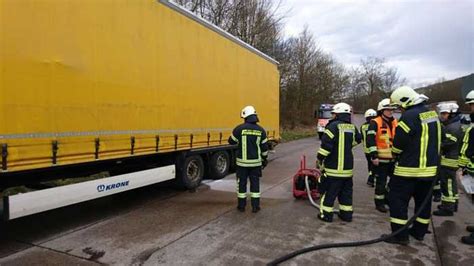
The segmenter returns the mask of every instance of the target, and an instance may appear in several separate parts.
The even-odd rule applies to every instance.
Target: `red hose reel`
[[[308,197],[307,186],[306,188],[305,178],[308,177],[309,188],[311,192],[311,196],[313,199],[317,199],[321,196],[318,189],[320,182],[319,184],[319,179],[321,175],[320,170],[316,169],[312,169],[306,168],[306,155],[302,155],[300,163],[300,168],[294,176],[293,179],[293,196],[297,199],[307,199]]]

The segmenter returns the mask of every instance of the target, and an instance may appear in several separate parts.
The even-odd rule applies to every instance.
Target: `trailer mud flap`
[[[4,211],[3,215],[5,220],[10,220],[29,215],[70,205],[115,194],[126,191],[169,180],[174,179],[176,172],[175,165],[172,165],[163,167],[110,177],[91,181],[57,187],[31,192],[4,197]]]

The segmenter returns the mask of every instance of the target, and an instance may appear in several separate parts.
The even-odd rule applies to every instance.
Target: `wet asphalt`
[[[323,223],[316,218],[317,210],[304,200],[295,200],[292,195],[292,177],[298,169],[301,155],[307,155],[309,166],[313,166],[319,142],[316,137],[280,144],[270,156],[270,162],[261,179],[262,209],[258,214],[252,214],[249,207],[244,214],[236,210],[236,185],[234,173],[221,180],[205,180],[197,190],[192,192],[175,190],[170,183],[164,183],[7,222],[0,223],[0,265],[82,265],[105,264],[128,265],[263,265],[275,258],[295,250],[317,244],[373,239],[389,231],[389,215],[377,212],[373,203],[373,189],[365,184],[367,176],[366,162],[360,144],[355,150],[354,203],[354,220],[350,223],[344,222],[335,217],[333,224]],[[424,241],[412,240],[406,247],[381,243],[363,247],[325,250],[302,255],[284,264],[289,265],[474,265],[474,247],[461,244],[459,238],[468,233],[464,231],[465,225],[474,224],[474,204],[462,193],[459,211],[454,217],[434,217],[431,226],[433,233],[426,236]],[[357,121],[360,125],[360,116]]]

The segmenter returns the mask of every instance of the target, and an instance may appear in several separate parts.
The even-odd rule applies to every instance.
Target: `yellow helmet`
[[[406,86],[402,86],[394,90],[391,95],[390,98],[392,102],[393,103],[403,108],[405,108],[416,105],[423,102],[428,100],[429,98],[426,96],[422,94],[417,93],[415,90],[410,87]]]

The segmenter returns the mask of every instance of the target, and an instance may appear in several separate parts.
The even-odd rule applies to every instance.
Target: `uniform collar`
[[[351,114],[347,114],[343,113],[344,114],[337,114],[337,118],[336,119],[343,122],[351,123]]]
[[[388,123],[392,123],[392,122],[394,119],[393,115],[392,117],[387,117],[382,114],[381,115],[382,120],[386,121]]]
[[[452,117],[445,122],[444,124],[447,125],[457,122],[461,120],[461,115],[459,114],[457,114],[453,117]]]
[[[259,122],[259,120],[257,116],[258,115],[252,115],[248,116],[246,119],[245,117],[245,121],[246,123],[257,124],[255,123]]]

